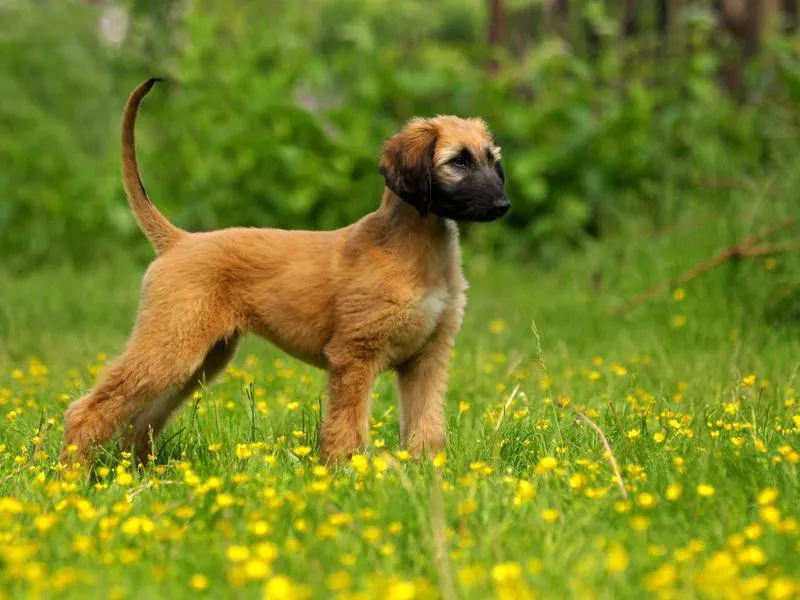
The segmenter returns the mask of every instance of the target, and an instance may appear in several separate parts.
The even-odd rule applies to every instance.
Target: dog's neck
[[[384,191],[378,214],[392,223],[392,229],[403,230],[407,233],[411,232],[433,239],[450,237],[453,233],[457,233],[457,226],[455,222],[438,216],[430,212],[422,217],[415,207],[401,199],[387,187]]]

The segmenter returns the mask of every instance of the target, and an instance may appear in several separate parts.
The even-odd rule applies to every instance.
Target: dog
[[[151,77],[130,94],[123,113],[121,137],[123,183],[133,215],[158,255],[145,272],[135,324],[122,355],[107,366],[96,386],[66,409],[62,462],[91,462],[92,451],[121,432],[123,449],[132,450],[140,464],[152,457],[152,443],[181,404],[202,382],[214,379],[232,359],[242,335],[253,331],[294,357],[328,371],[328,401],[320,432],[320,452],[323,463],[345,458],[365,445],[368,434],[372,382],[379,373],[390,370],[397,372],[401,442],[414,457],[436,452],[445,444],[444,400],[451,350],[465,310],[467,284],[462,272],[457,221],[494,221],[510,210],[499,149],[483,120],[443,116],[411,119],[402,130],[384,143],[378,169],[386,182],[379,208],[351,225],[332,231],[297,231],[242,227],[190,234],[170,223],[149,200],[139,175],[135,149],[134,130],[139,104],[159,79]]]

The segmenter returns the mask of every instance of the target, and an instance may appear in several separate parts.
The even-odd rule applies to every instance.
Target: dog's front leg
[[[371,387],[377,372],[375,365],[362,361],[348,361],[340,363],[333,363],[329,370],[329,397],[327,413],[322,425],[321,440],[321,456],[324,463],[350,457],[353,452],[365,447],[368,437],[370,409]]]
[[[417,355],[396,369],[398,377],[401,443],[416,457],[421,457],[424,453],[433,454],[444,447],[446,435],[444,401],[448,379],[448,371],[453,343],[461,321],[461,310],[457,308],[445,315],[443,320],[431,338]]]

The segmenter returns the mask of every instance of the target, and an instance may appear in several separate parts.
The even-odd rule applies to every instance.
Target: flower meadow
[[[104,449],[92,473],[57,461],[65,406],[91,386],[111,354],[120,348],[135,305],[137,269],[129,266],[82,274],[55,272],[9,283],[5,315],[32,339],[10,338],[12,351],[0,355],[0,598],[316,598],[409,600],[416,598],[797,598],[800,594],[800,381],[800,336],[793,326],[774,330],[753,316],[751,302],[732,305],[720,299],[724,275],[678,289],[622,319],[607,316],[608,300],[587,292],[581,268],[549,274],[490,268],[475,260],[468,314],[454,352],[448,401],[449,442],[444,452],[417,462],[398,446],[398,425],[392,376],[382,375],[374,389],[369,448],[338,465],[319,464],[316,436],[324,403],[324,374],[281,355],[260,340],[249,340],[220,380],[196,393],[158,442],[154,460],[142,470],[114,445]],[[61,293],[57,304],[31,293],[47,280]],[[772,276],[777,265],[753,265],[753,277]]]

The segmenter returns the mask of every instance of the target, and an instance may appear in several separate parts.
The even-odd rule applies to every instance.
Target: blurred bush
[[[791,42],[779,40],[753,72],[751,101],[741,104],[718,86],[718,59],[711,49],[712,19],[700,11],[685,23],[694,52],[665,59],[662,64],[636,60],[643,47],[609,38],[598,57],[583,58],[554,36],[513,57],[486,44],[486,3],[481,0],[347,0],[135,1],[130,3],[124,43],[103,42],[97,30],[102,8],[60,1],[7,1],[0,10],[0,90],[0,190],[0,253],[11,267],[58,259],[89,260],[120,246],[144,253],[145,244],[128,212],[119,180],[118,123],[125,96],[140,79],[157,73],[171,78],[146,99],[137,131],[143,177],[154,202],[176,223],[191,230],[238,224],[300,228],[333,228],[350,222],[377,206],[383,184],[375,169],[381,142],[412,116],[445,113],[485,117],[503,149],[513,212],[500,224],[467,230],[476,247],[547,258],[591,235],[600,235],[629,213],[643,216],[657,225],[678,215],[682,198],[698,198],[697,185],[705,180],[749,177],[789,153],[793,142],[785,132],[798,99],[798,54]],[[501,64],[496,72],[486,67],[491,57]]]

